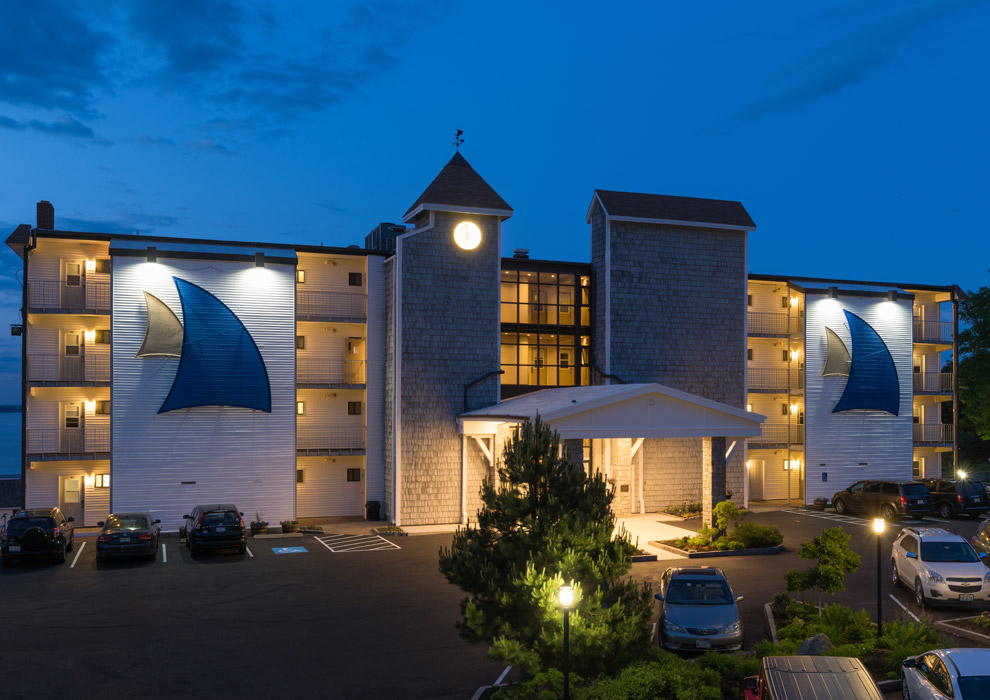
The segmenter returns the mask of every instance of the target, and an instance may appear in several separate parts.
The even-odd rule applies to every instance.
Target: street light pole
[[[564,650],[563,663],[564,690],[563,695],[564,700],[569,700],[569,608],[573,601],[573,588],[569,585],[565,585],[560,588],[559,595],[559,599],[564,611],[563,632],[564,630],[563,641]]]
[[[885,528],[885,522],[883,518],[876,518],[873,523],[873,528],[876,535],[876,555],[877,577],[877,635],[878,641],[882,633],[882,596],[881,583],[882,579],[881,570],[882,559],[881,544],[881,536]]]

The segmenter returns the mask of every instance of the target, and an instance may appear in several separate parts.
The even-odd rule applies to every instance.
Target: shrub
[[[772,525],[765,525],[749,522],[745,522],[737,525],[731,533],[731,538],[742,543],[744,548],[754,548],[771,547],[779,545],[783,542],[783,536],[777,527]]]
[[[794,600],[785,592],[775,594],[771,603],[772,613],[779,617],[784,617],[788,607]]]
[[[913,656],[939,646],[939,637],[929,619],[918,623],[902,619],[884,624],[883,632],[878,645],[890,650],[887,659],[887,666],[889,671],[899,670],[902,661],[909,656]]]
[[[726,500],[715,505],[712,512],[715,528],[722,532],[726,531],[730,523],[740,521],[748,515],[748,510],[737,507],[732,501]]]

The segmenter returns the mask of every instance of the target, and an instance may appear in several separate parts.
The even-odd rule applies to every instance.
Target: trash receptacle
[[[366,504],[366,516],[368,521],[380,521],[380,515],[381,505],[379,501],[368,501]]]

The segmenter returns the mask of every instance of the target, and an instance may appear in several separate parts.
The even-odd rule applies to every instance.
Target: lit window
[[[110,400],[99,400],[95,402],[95,415],[110,415]]]
[[[297,269],[296,274],[296,279],[297,283],[305,283],[305,270],[301,269]]]
[[[95,344],[110,344],[111,340],[111,330],[96,330],[95,335]]]
[[[95,488],[110,488],[110,474],[96,474],[95,477]]]
[[[297,415],[304,415],[304,402],[299,401],[298,403],[297,401]]]
[[[111,260],[108,258],[104,258],[102,259],[97,259],[95,262],[95,272],[102,274],[109,274],[111,271]]]

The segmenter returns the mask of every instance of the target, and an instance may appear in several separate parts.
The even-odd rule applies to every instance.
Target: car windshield
[[[906,496],[922,496],[930,494],[928,490],[923,484],[908,483],[910,484],[903,484],[902,487],[903,491]]]
[[[962,700],[990,700],[990,676],[962,676],[957,679],[959,684]]]
[[[978,495],[985,493],[982,482],[974,481],[970,481],[960,481],[956,482],[957,490],[958,493],[969,496]]]
[[[220,512],[208,512],[203,515],[203,523],[207,525],[239,525],[239,519],[238,514],[232,511],[224,511]]]
[[[679,579],[675,578],[669,583],[664,603],[671,604],[696,605],[725,605],[733,603],[732,595],[726,582],[722,580],[703,581]]]
[[[979,558],[968,543],[961,541],[950,541],[948,542],[923,542],[921,546],[921,560],[928,562],[980,562]]]
[[[147,524],[144,518],[137,516],[120,517],[116,516],[110,516],[106,523],[106,529],[113,529],[136,530],[146,528]]]
[[[46,530],[49,530],[54,527],[54,520],[50,517],[33,517],[31,518],[16,518],[11,520],[8,526],[8,533],[12,535],[21,535],[29,529],[35,527],[39,527]]]

